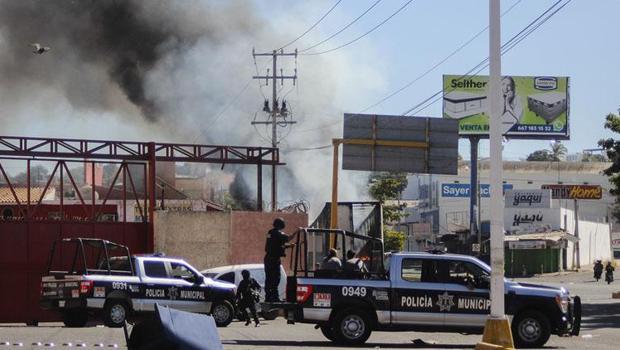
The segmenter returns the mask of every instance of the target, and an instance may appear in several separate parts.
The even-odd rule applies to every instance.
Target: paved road
[[[530,278],[521,280],[523,281],[567,287],[574,294],[582,296],[584,311],[582,331],[579,337],[564,338],[552,336],[545,348],[549,349],[607,349],[618,348],[620,329],[620,300],[610,298],[612,290],[620,290],[619,282],[608,286],[601,282],[592,282],[590,272],[583,272]],[[283,319],[265,322],[260,328],[246,327],[238,321],[219,331],[225,349],[320,349],[325,348],[340,349],[331,345],[312,325],[287,325]],[[20,325],[0,327],[0,349],[10,347],[3,342],[9,342],[11,348],[17,348],[14,343],[22,343],[23,348],[43,348],[47,344],[53,343],[55,348],[69,348],[66,344],[71,343],[72,347],[84,344],[88,348],[96,349],[117,347],[123,348],[125,343],[122,330],[102,327],[89,327],[81,329],[70,329],[61,327],[57,324],[44,324],[38,327],[28,327]],[[431,349],[471,349],[481,337],[476,335],[406,332],[393,333],[383,332],[373,332],[365,348],[397,349],[402,348]],[[41,342],[41,346],[32,346],[37,342]]]

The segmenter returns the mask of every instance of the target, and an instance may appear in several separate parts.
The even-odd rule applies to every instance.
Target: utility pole
[[[281,70],[279,75],[277,75],[277,56],[292,56],[297,57],[297,49],[293,52],[285,53],[282,49],[278,50],[274,50],[270,53],[256,53],[254,48],[252,52],[254,59],[258,56],[272,56],[272,66],[273,70],[271,76],[268,69],[267,74],[263,76],[253,76],[253,79],[265,79],[267,86],[272,79],[272,99],[271,108],[266,100],[262,111],[268,112],[271,120],[265,121],[253,121],[252,125],[261,124],[271,124],[272,130],[271,142],[273,148],[277,148],[279,143],[277,137],[277,126],[281,125],[285,126],[289,124],[295,124],[296,121],[286,120],[288,113],[286,106],[286,102],[283,100],[280,108],[277,95],[277,80],[280,79],[282,86],[285,79],[292,79],[294,85],[297,78],[297,72],[295,68],[295,74],[291,76],[285,76]],[[277,180],[276,165],[272,165],[272,184],[271,189],[272,210],[274,213],[277,209]],[[260,209],[263,203],[258,203]]]

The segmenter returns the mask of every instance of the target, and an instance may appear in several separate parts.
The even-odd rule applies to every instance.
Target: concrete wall
[[[229,212],[158,211],[157,211],[155,215],[155,235],[154,239],[155,251],[163,252],[170,256],[176,256],[184,258],[192,265],[200,270],[208,268],[226,265],[248,263],[262,263],[264,255],[265,234],[272,227],[273,220],[277,217],[283,217],[287,225],[285,232],[291,234],[295,232],[298,227],[305,227],[309,224],[307,214],[272,213],[235,211]]]
[[[611,242],[610,225],[602,219],[595,221],[588,217],[583,217],[581,213],[581,204],[579,212],[579,247],[580,263],[582,267],[591,265],[595,259],[609,260],[612,256]],[[571,234],[575,234],[575,223],[574,210],[571,208],[562,208],[562,221],[566,221],[565,230]],[[573,252],[574,248],[570,243],[567,250],[567,262],[568,267],[573,266],[575,261]]]
[[[181,256],[198,269],[202,269],[229,264],[231,217],[230,212],[155,211],[155,233],[154,241],[155,251],[162,252],[169,256]]]

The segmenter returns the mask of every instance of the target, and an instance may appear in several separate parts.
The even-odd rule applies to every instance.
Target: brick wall
[[[162,252],[169,256],[175,256],[182,257],[199,270],[226,265],[250,263],[263,263],[265,238],[268,230],[272,228],[273,220],[278,217],[283,217],[287,225],[284,231],[288,234],[294,233],[298,227],[306,227],[308,223],[308,214],[294,214],[234,211],[230,212],[155,211],[155,234],[154,241],[155,251]]]

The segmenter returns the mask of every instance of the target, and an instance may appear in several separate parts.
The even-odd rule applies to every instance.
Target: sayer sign
[[[450,183],[452,184],[441,184],[441,197],[462,198],[470,198],[470,184]],[[490,188],[489,184],[480,184],[480,197],[486,198],[490,197]],[[511,184],[503,184],[503,191],[511,190],[514,186]]]
[[[570,185],[550,184],[548,185],[542,185],[540,189],[550,189],[552,193],[552,199],[602,199],[602,187],[599,185]]]

